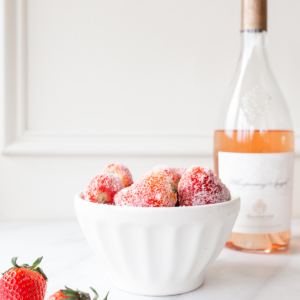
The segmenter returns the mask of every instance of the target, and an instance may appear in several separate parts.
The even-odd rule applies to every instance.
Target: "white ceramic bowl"
[[[188,292],[197,288],[203,283],[205,273],[215,260],[224,246],[233,227],[239,211],[240,203],[239,198],[223,203],[204,206],[144,208],[111,206],[92,203],[82,200],[82,193],[78,193],[75,197],[75,211],[82,229],[88,242],[98,257],[105,260],[110,270],[110,278],[113,284],[120,289],[131,293],[152,296],[159,296],[179,294]]]

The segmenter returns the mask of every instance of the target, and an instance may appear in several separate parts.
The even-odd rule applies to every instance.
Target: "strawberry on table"
[[[70,288],[66,287],[63,289],[57,292],[48,298],[48,300],[71,299],[74,300],[91,300],[91,298],[89,294],[78,290],[74,290]],[[95,293],[93,300],[97,300],[99,297],[96,291],[91,286],[91,290]],[[107,300],[108,294],[107,292],[107,294],[104,300]]]
[[[17,257],[14,257],[12,260],[13,267],[4,273],[2,278],[0,280],[0,300],[44,300],[45,295],[47,286],[47,278],[45,274],[42,269],[38,265],[42,262],[42,257],[38,258],[30,267],[27,263],[20,266],[17,263]]]
[[[65,295],[60,291],[57,292],[48,298],[48,300],[56,300],[70,298],[70,297]]]

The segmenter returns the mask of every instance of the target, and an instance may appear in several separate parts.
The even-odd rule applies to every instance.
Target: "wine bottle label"
[[[232,232],[252,234],[267,234],[285,231],[290,229],[292,197],[293,169],[294,152],[282,153],[244,153],[218,152],[219,176],[222,181],[230,189],[232,196],[239,196],[241,199],[241,206],[239,214]]]

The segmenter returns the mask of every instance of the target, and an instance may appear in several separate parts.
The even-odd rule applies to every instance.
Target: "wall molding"
[[[76,133],[72,132],[33,132],[27,129],[27,24],[27,0],[6,0],[2,2],[5,19],[2,25],[4,50],[3,61],[4,62],[3,73],[4,78],[2,104],[3,111],[2,136],[2,153],[5,155],[212,155],[212,134],[203,133],[199,134],[163,132],[142,133],[132,132],[118,132],[113,134],[102,132],[97,133],[83,132]]]
[[[0,110],[2,122],[0,139],[2,152],[5,155],[118,155],[158,155],[211,156],[213,152],[213,133],[204,131],[203,133],[194,134],[186,132],[181,133],[163,132],[144,133],[130,132],[118,132],[114,133],[102,132],[95,133],[87,132],[33,132],[27,129],[27,0],[4,0],[2,4],[3,23],[1,25],[1,40],[3,41],[1,74],[3,86],[1,87],[2,97]],[[296,138],[296,153],[300,156],[300,134]]]
[[[55,133],[57,134],[25,132],[4,148],[3,153],[7,155],[99,155],[156,155],[185,156],[212,155],[212,151],[213,139],[211,135],[202,135],[196,136],[182,135],[178,136],[174,135],[111,135],[97,134]]]

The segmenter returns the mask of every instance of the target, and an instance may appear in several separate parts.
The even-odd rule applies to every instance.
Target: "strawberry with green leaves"
[[[90,295],[87,293],[77,290],[73,290],[67,287],[64,287],[67,289],[63,289],[57,292],[48,298],[48,300],[71,299],[74,300],[91,300]],[[95,294],[95,298],[94,296],[93,300],[97,300],[99,297],[96,291],[91,287],[91,289]],[[107,292],[107,294],[104,300],[107,300],[108,294]]]
[[[47,278],[45,274],[42,269],[38,265],[42,262],[43,257],[38,258],[30,267],[27,263],[20,266],[17,263],[17,257],[14,257],[12,260],[13,267],[4,273],[2,278],[0,280],[0,300],[44,300],[45,295],[47,286]]]

